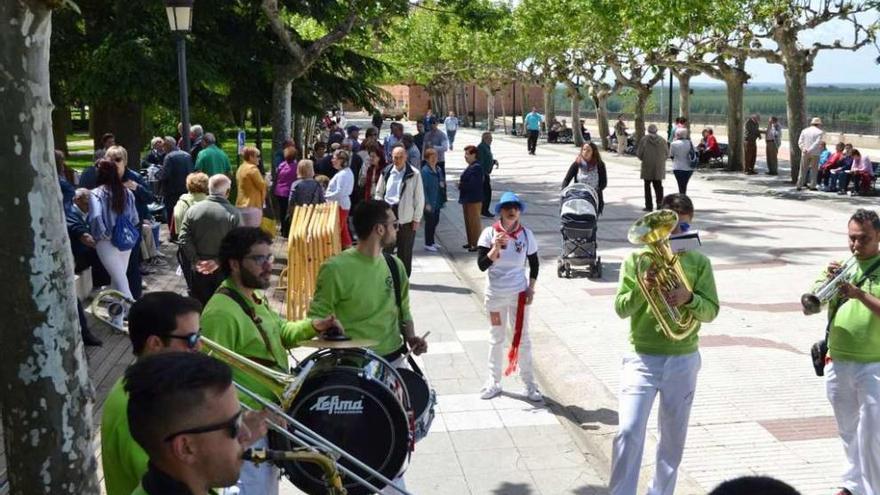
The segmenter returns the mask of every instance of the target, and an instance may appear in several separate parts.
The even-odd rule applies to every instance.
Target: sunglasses
[[[170,335],[165,336],[166,338],[186,341],[187,345],[189,349],[195,349],[198,345],[200,341],[201,337],[201,332],[200,330],[184,336]]]
[[[232,418],[223,422],[201,427],[184,430],[167,436],[164,439],[165,442],[171,441],[178,436],[186,434],[199,434],[217,431],[226,430],[230,437],[233,439],[237,438],[242,428],[242,415],[243,411],[239,410]]]
[[[259,265],[263,265],[267,263],[272,264],[274,261],[274,255],[271,254],[267,255],[255,255],[245,256],[245,259],[249,259],[253,261]]]

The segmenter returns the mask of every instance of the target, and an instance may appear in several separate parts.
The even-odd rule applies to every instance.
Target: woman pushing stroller
[[[489,378],[481,391],[481,399],[492,399],[501,393],[502,366],[504,359],[504,345],[509,327],[513,333],[511,345],[508,352],[508,363],[503,375],[510,375],[519,367],[522,380],[525,386],[525,396],[532,401],[539,402],[543,399],[535,381],[532,366],[531,343],[528,332],[528,309],[532,302],[539,266],[537,242],[534,233],[520,223],[520,216],[525,210],[525,205],[515,193],[505,192],[496,205],[495,212],[500,220],[483,230],[478,242],[478,265],[481,271],[487,271],[487,282],[485,304],[490,320]],[[528,259],[529,272],[527,277],[524,265]]]
[[[601,158],[598,147],[593,142],[587,142],[582,146],[581,151],[575,160],[571,165],[562,183],[561,189],[565,189],[572,181],[588,185],[596,191],[598,196],[598,214],[602,213],[604,209],[604,204],[603,191],[607,185],[607,175],[605,165]]]

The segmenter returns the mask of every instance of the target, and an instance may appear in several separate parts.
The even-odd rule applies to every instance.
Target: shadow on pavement
[[[585,485],[585,486],[574,489],[571,493],[575,495],[606,495],[610,493],[607,487],[603,486],[593,485]]]
[[[529,485],[522,483],[515,483],[503,482],[493,489],[491,493],[501,495],[530,495],[536,493]]]
[[[614,426],[618,425],[618,415],[617,411],[606,408],[601,408],[593,410],[584,409],[576,405],[563,405],[551,398],[545,396],[544,406],[556,415],[575,422],[582,430],[595,430],[599,429],[598,424]]]
[[[433,284],[421,284],[414,283],[410,284],[410,290],[438,293],[448,293],[469,295],[473,293],[471,290],[465,287],[455,287],[447,285]]]

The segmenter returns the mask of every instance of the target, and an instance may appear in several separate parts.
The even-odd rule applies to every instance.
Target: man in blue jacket
[[[67,229],[75,263],[74,273],[78,274],[90,267],[96,267],[100,265],[95,248],[96,243],[91,234],[87,219],[89,208],[90,191],[84,188],[80,188],[75,191],[74,198],[70,201],[66,201],[64,205]],[[77,297],[77,307],[83,341],[86,346],[102,346],[102,341],[93,335],[88,328],[88,323],[81,303]]]

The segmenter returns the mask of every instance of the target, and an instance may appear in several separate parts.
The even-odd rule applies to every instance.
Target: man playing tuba
[[[610,490],[611,495],[636,495],[647,423],[655,397],[660,394],[659,427],[660,433],[655,475],[648,493],[652,495],[673,495],[678,471],[682,456],[701,358],[698,349],[698,331],[701,322],[709,323],[718,315],[719,305],[711,263],[706,256],[696,251],[688,251],[678,255],[679,270],[669,266],[645,265],[642,261],[650,258],[657,246],[650,246],[632,253],[623,264],[618,291],[615,300],[615,309],[620,318],[630,318],[630,339],[635,351],[624,356],[619,399],[619,429],[613,444]],[[678,224],[665,226],[672,235],[682,234],[688,230],[694,211],[692,200],[682,194],[671,194],[662,199],[661,209],[674,211],[678,216]],[[676,317],[664,319],[672,322],[690,320],[686,328],[675,328],[676,323],[660,325],[654,308],[663,308]],[[667,234],[659,236],[661,241],[646,241],[660,246],[664,252],[671,253]],[[683,275],[688,280],[670,283],[672,271]],[[648,215],[667,215],[674,219],[668,212],[656,212]],[[655,299],[650,305],[645,293]]]

